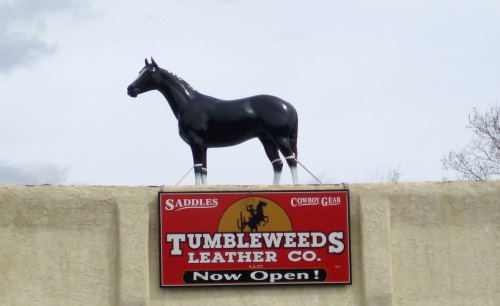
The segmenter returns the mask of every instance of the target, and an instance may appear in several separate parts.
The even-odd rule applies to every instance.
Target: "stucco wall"
[[[157,194],[160,189],[151,187],[118,187],[0,186],[0,305],[315,305],[500,305],[500,181],[484,182],[377,184],[349,185],[351,201],[351,242],[353,285],[336,286],[225,287],[159,289]],[[203,190],[263,190],[273,188],[268,186],[208,186]],[[342,186],[283,186],[279,188],[316,189],[338,189]],[[199,191],[196,187],[168,188],[168,190],[183,191]]]

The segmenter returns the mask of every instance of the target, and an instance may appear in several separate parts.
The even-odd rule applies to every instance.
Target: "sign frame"
[[[159,274],[160,288],[188,287],[287,285],[352,285],[352,277],[350,211],[350,197],[348,189],[295,190],[233,190],[211,191],[158,191]],[[254,204],[262,199],[269,205],[264,207],[266,211],[279,211],[276,204],[284,211],[294,229],[283,230],[265,230],[266,221],[259,222],[261,231],[250,228],[250,221],[258,215],[254,205],[241,202],[250,200]],[[183,218],[167,221],[170,214],[183,210],[183,217],[187,216],[187,212],[203,212],[204,216],[209,216],[211,209],[202,209],[194,210],[191,208],[216,208],[220,215],[208,217],[219,219],[219,228],[213,231],[213,222],[209,224],[212,229],[208,230],[202,228],[173,230],[167,223],[183,226],[193,220]],[[297,212],[290,213],[299,207],[311,212],[319,209],[330,209],[331,213],[338,211],[345,215],[340,217],[341,226],[325,223],[320,226],[317,222],[310,228],[304,228],[308,223],[304,221],[298,222]],[[181,272],[172,272],[167,266],[183,265],[175,262],[174,257],[186,260]],[[236,222],[241,232],[223,229],[226,219]],[[239,207],[240,211],[239,221],[225,216]],[[215,250],[212,255],[207,255],[197,249]],[[332,279],[331,274],[339,273],[343,275],[340,279]],[[177,277],[175,281],[165,281],[172,273]],[[316,215],[331,217],[323,212],[315,211]],[[235,249],[227,248],[226,240],[231,242]],[[192,247],[192,241],[198,241],[198,249]],[[337,261],[341,263],[327,267],[323,266]],[[235,253],[224,259],[222,254]],[[276,245],[268,241],[282,240]],[[187,255],[182,253],[186,249],[192,250]],[[288,262],[284,258],[284,253],[288,254]],[[273,267],[265,268],[269,261]],[[235,250],[240,252],[223,252],[228,250]],[[255,260],[260,263],[256,265],[251,265]],[[254,237],[257,244],[252,245]],[[277,215],[271,215],[276,221]],[[282,263],[276,263],[278,257]],[[182,271],[182,283],[179,278]],[[320,260],[327,258],[322,264]],[[220,211],[225,211],[221,217]],[[331,227],[331,231],[324,230]]]

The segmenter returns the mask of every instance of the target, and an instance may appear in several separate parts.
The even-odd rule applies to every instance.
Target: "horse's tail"
[[[294,113],[294,118],[292,118],[292,123],[291,128],[292,126],[292,131],[290,137],[290,141],[293,152],[295,154],[295,158],[298,158],[298,149],[297,145],[298,135],[298,115],[296,111],[294,109],[293,115]]]

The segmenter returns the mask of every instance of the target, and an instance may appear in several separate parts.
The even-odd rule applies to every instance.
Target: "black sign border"
[[[350,211],[351,207],[350,202],[350,193],[349,189],[323,189],[317,190],[303,189],[291,190],[248,190],[242,191],[236,190],[210,191],[206,190],[198,191],[159,191],[158,194],[158,238],[159,280],[160,289],[173,288],[199,288],[208,287],[212,288],[217,287],[244,287],[267,286],[293,286],[310,285],[329,286],[352,285],[352,264],[351,241],[351,215]],[[224,193],[247,193],[250,195],[253,193],[288,193],[290,192],[347,192],[347,212],[348,244],[349,276],[349,282],[294,282],[288,283],[284,282],[272,283],[263,282],[259,283],[229,283],[207,284],[194,285],[190,284],[176,285],[162,285],[162,257],[161,250],[162,246],[161,219],[161,194],[208,194],[215,193],[219,194]]]

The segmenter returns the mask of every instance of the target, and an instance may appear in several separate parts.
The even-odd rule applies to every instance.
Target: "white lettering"
[[[170,255],[174,256],[177,255],[182,255],[182,251],[180,248],[180,242],[184,242],[186,239],[185,234],[167,234],[166,241],[167,242],[172,242],[172,248],[170,252]]]
[[[296,274],[292,272],[290,272],[283,274],[279,272],[275,272],[269,273],[265,271],[262,271],[258,270],[260,271],[255,271],[250,274],[250,276],[253,280],[260,281],[268,281],[272,283],[279,281],[283,279],[288,280],[296,280],[309,279],[309,277],[308,273],[301,272]]]
[[[205,199],[177,199],[176,201],[173,199],[165,199],[165,210],[170,211],[174,210],[177,211],[182,210],[190,208],[213,208],[217,207],[219,202],[217,198],[209,198]]]
[[[328,238],[331,245],[328,248],[328,252],[331,253],[338,254],[343,252],[344,248],[345,247],[343,242],[341,241],[344,237],[343,232],[331,232]]]
[[[265,244],[267,248],[279,248],[279,247],[281,244],[281,240],[284,234],[282,233],[262,233],[262,235],[264,239]]]
[[[191,249],[198,249],[201,245],[201,240],[202,234],[198,234],[187,234],[188,238],[188,243]]]
[[[310,251],[303,251],[305,252],[299,251],[291,251],[288,255],[288,259],[293,262],[297,262],[303,260],[309,262],[316,260],[321,261],[321,259],[316,257],[318,256],[316,254],[314,251],[308,250]]]
[[[291,205],[292,207],[308,205],[316,205],[320,204],[320,199],[317,197],[302,197],[298,198],[292,198],[291,201]]]
[[[310,237],[310,233],[305,233],[301,232],[297,234],[298,236],[298,242],[297,247],[302,248],[310,247],[307,239]]]
[[[250,233],[250,248],[261,248],[262,246],[261,240],[262,236],[261,237],[260,233]]]
[[[213,273],[209,274],[206,270],[203,274],[199,272],[193,272],[193,280],[196,281],[199,279],[205,281],[210,281],[208,280],[216,281],[220,281],[224,279],[227,281],[234,280],[239,280],[242,274],[236,274],[232,273],[228,274],[224,273],[225,274]]]
[[[170,211],[174,209],[174,204],[172,203],[174,203],[173,199],[167,199],[165,203],[165,210]]]
[[[289,260],[293,262],[297,262],[301,260],[303,258],[299,257],[297,257],[301,255],[301,251],[291,251],[288,256]]]
[[[305,251],[302,255],[302,256],[304,260],[309,262],[315,260],[316,258],[316,253],[313,251]]]
[[[235,236],[233,235],[224,235],[224,249],[231,249],[236,247],[236,243]]]
[[[341,198],[339,197],[323,197],[321,200],[321,202],[322,206],[337,205],[341,204]]]
[[[262,271],[255,271],[250,274],[250,277],[255,280],[263,280],[267,279],[268,275],[266,272]]]
[[[296,233],[292,233],[294,232],[290,233],[286,233],[284,234],[285,238],[285,242],[284,247],[287,248],[292,248],[296,247],[296,243],[294,239],[296,238]]]
[[[203,234],[204,243],[203,248],[206,249],[212,249],[221,248],[221,240],[222,234],[220,233],[216,233],[212,235],[210,234]]]
[[[326,238],[325,234],[318,232],[313,232],[312,234],[311,232],[312,241],[310,246],[314,248],[320,248],[326,245]]]
[[[266,263],[277,262],[277,256],[276,252],[272,251],[246,251],[244,252],[188,252],[188,263],[192,264],[205,263],[234,263],[235,261],[241,263]]]
[[[216,233],[212,234],[208,233],[166,234],[165,242],[171,244],[170,255],[183,255],[182,249],[186,244],[191,250],[204,249],[202,250],[224,249],[228,250],[239,249],[260,249],[265,248],[269,249],[276,248],[322,248],[328,245],[328,253],[341,253],[345,247],[343,240],[344,236],[343,232],[332,232],[327,235],[321,232],[267,232],[263,233]]]

